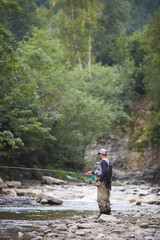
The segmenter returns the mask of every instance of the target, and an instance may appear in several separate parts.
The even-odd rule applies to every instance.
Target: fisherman
[[[107,150],[103,148],[99,150],[97,154],[100,160],[100,162],[98,162],[97,167],[95,171],[89,171],[86,173],[85,174],[89,176],[94,175],[96,183],[97,189],[97,201],[99,206],[100,212],[99,218],[101,214],[105,214],[109,215],[111,214],[110,199],[111,182],[112,174],[112,166],[110,161],[108,160],[107,155]]]

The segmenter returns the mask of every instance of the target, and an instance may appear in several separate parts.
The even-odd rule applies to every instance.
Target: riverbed
[[[30,186],[24,186],[20,188],[13,188],[17,195],[0,195],[0,239],[10,239],[14,232],[7,233],[7,229],[13,229],[18,226],[23,228],[27,228],[31,229],[39,227],[46,227],[53,221],[57,221],[61,223],[67,219],[72,219],[75,215],[82,217],[97,216],[99,211],[96,199],[97,195],[95,184],[75,183],[69,183],[71,184],[59,185],[46,185],[38,184]],[[135,185],[124,182],[118,184],[115,182],[111,192],[111,201],[112,215],[121,212],[146,212],[158,213],[160,209],[160,194],[159,187],[156,185],[152,186],[148,184]],[[40,192],[62,200],[64,204],[60,205],[42,205],[35,200],[35,198]],[[20,229],[16,231],[21,232]]]

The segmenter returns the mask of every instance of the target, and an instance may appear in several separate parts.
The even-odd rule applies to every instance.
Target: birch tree
[[[54,18],[54,26],[56,26],[57,33],[59,37],[65,46],[69,57],[71,61],[74,66],[78,63],[82,72],[85,65],[87,65],[90,78],[92,80],[91,69],[91,64],[94,59],[92,52],[93,32],[97,27],[97,22],[102,8],[100,2],[97,0],[78,0],[80,1],[71,0],[67,1],[63,0],[58,0],[52,4],[60,9]]]
[[[76,32],[75,21],[74,10],[73,6],[73,2],[72,0],[68,1],[70,2],[71,14],[72,23],[73,31],[74,46],[74,50],[75,49],[78,60],[78,62],[80,66],[81,72],[83,72],[81,61],[81,59],[78,47]]]

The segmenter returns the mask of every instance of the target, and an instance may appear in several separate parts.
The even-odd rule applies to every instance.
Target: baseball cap
[[[102,154],[107,155],[107,150],[103,148],[99,150],[97,154],[97,155]]]

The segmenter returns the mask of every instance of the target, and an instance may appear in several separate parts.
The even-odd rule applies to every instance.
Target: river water
[[[92,184],[89,185],[83,184],[78,185],[74,184],[69,184],[67,185],[56,185],[52,186],[46,185],[37,185],[28,187],[24,187],[20,189],[15,189],[18,196],[4,195],[0,194],[0,231],[9,226],[20,226],[31,227],[38,226],[42,225],[43,226],[47,225],[49,221],[57,219],[64,219],[69,218],[74,215],[92,214],[94,213],[98,214],[98,207],[96,199],[97,197],[96,187]],[[142,185],[130,185],[123,182],[122,186],[113,186],[111,193],[111,205],[112,211],[118,211],[129,210],[129,211],[137,209],[137,211],[142,208],[146,209],[158,209],[160,206],[160,194],[158,186],[152,186],[144,184]],[[36,202],[34,195],[36,196],[39,193],[44,193],[56,198],[63,200],[63,204],[51,206],[47,205],[42,205]]]

